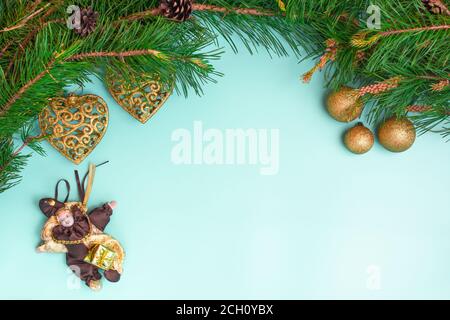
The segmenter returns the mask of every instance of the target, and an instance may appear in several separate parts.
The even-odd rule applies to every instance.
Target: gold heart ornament
[[[146,80],[133,82],[132,84],[120,75],[110,72],[107,76],[107,83],[109,91],[115,100],[122,108],[139,121],[144,124],[160,109],[167,100],[171,94],[173,89],[173,83],[161,83],[158,76],[150,76],[145,79]]]
[[[78,96],[71,94],[66,98],[62,97],[58,97],[50,99],[49,104],[39,115],[39,124],[42,134],[46,136],[49,143],[65,157],[76,164],[80,163],[91,153],[101,140],[106,132],[109,120],[108,106],[103,99],[95,95],[84,95]]]

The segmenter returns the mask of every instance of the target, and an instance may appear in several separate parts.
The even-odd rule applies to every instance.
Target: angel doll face
[[[71,227],[74,223],[74,219],[73,215],[69,210],[65,209],[62,209],[58,211],[56,215],[58,221],[62,226],[67,227]]]

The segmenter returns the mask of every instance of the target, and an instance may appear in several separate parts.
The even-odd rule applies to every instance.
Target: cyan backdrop
[[[347,151],[341,141],[342,134],[350,125],[337,123],[327,115],[323,103],[326,92],[321,75],[316,75],[310,85],[299,82],[299,75],[312,67],[312,60],[299,64],[296,58],[271,59],[263,52],[252,57],[242,49],[239,55],[227,54],[215,66],[225,74],[218,84],[206,86],[204,97],[173,95],[162,109],[145,125],[141,125],[118,106],[101,83],[95,81],[85,87],[84,92],[102,96],[110,108],[110,124],[105,138],[79,169],[86,170],[89,161],[97,163],[110,159],[110,164],[98,169],[90,204],[95,205],[115,198],[119,204],[106,231],[123,243],[127,253],[122,280],[115,284],[105,282],[102,292],[96,294],[83,285],[78,287],[66,267],[63,255],[34,253],[45,218],[38,208],[38,199],[52,195],[55,182],[62,177],[70,179],[75,199],[73,172],[75,167],[44,142],[48,157],[33,156],[23,173],[22,184],[0,196],[0,222],[1,264],[0,298],[55,299],[217,299],[392,298],[450,298],[450,213],[449,180],[450,147],[437,135],[430,134],[419,138],[411,150],[399,155],[388,152],[377,144],[367,155],[355,156]],[[280,129],[279,174],[270,176],[260,175],[258,166],[174,165],[171,160],[172,132],[179,128],[191,129],[198,119],[205,128]]]

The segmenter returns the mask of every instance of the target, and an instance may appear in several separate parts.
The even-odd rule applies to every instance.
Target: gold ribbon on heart
[[[159,80],[159,76],[155,75],[143,77],[145,80],[133,81],[129,81],[122,76],[112,72],[108,72],[106,79],[109,91],[115,100],[122,108],[139,121],[144,124],[160,109],[167,100],[171,94],[173,89],[173,83],[164,83]]]
[[[107,105],[101,97],[92,94],[77,96],[72,94],[67,97],[57,97],[50,99],[49,104],[39,115],[39,125],[42,132],[52,146],[68,159],[76,164],[80,163],[91,153],[101,140],[106,132],[109,120],[109,114]]]

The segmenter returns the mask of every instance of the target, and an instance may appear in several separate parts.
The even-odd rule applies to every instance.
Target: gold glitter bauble
[[[76,164],[81,163],[94,149],[104,136],[108,125],[109,117],[108,108],[103,99],[95,95],[80,95],[82,96],[69,95],[67,98],[63,97],[57,97],[50,99],[49,104],[39,115],[39,125],[42,132],[52,146],[68,159]]]
[[[111,72],[107,73],[107,82],[109,91],[113,97],[120,106],[137,120],[144,124],[162,107],[171,94],[173,87],[173,83],[163,83],[159,81],[159,77],[157,76],[146,77],[146,80],[140,81],[136,81],[131,84],[122,76]]]
[[[328,97],[326,103],[327,109],[329,113],[332,117],[338,121],[343,122],[350,122],[354,120],[359,117],[362,111],[364,106],[363,102],[358,95],[356,90],[345,86],[337,91],[331,93]]]
[[[355,126],[347,131],[345,135],[344,140],[346,147],[352,152],[356,154],[362,154],[368,152],[372,147],[374,143],[374,136],[370,129],[369,129],[360,123]]]
[[[410,148],[413,144],[415,140],[416,136],[416,132],[415,128],[413,124],[409,119],[405,118],[398,119],[395,117],[391,117],[382,124],[379,129],[378,133],[378,137],[381,144],[388,150],[394,152],[401,152],[405,151]]]

